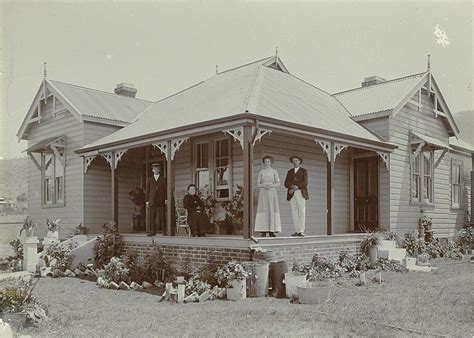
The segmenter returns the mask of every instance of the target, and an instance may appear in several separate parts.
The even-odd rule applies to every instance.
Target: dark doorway
[[[354,159],[354,220],[355,230],[358,231],[370,230],[374,231],[378,229],[378,157],[371,157]]]

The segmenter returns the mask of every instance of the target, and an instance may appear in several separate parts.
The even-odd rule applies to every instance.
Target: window
[[[195,178],[195,183],[200,191],[206,195],[210,194],[210,187],[209,164],[209,160],[208,162],[209,154],[209,142],[205,142],[201,143],[196,143],[196,155]]]
[[[207,141],[198,141],[194,143],[194,181],[200,192],[206,196],[213,193],[217,200],[227,200],[231,195],[231,169],[230,165],[231,161],[231,141],[227,138],[215,138]]]
[[[412,191],[411,198],[412,202],[429,203],[433,203],[434,199],[433,194],[433,189],[434,185],[433,180],[434,167],[433,155],[433,151],[428,150],[426,151],[420,151],[418,154],[414,153],[412,155],[411,177],[412,181]]]
[[[216,184],[215,191],[215,195],[217,199],[229,198],[229,191],[230,193],[229,184],[229,140],[227,139],[215,140],[215,166],[214,175]]]
[[[462,183],[462,172],[463,174],[462,166],[462,162],[453,160],[451,164],[451,203],[453,207],[459,208],[462,204],[462,192],[463,194],[462,188],[463,184]]]
[[[42,153],[43,173],[43,205],[51,205],[64,204],[64,167],[60,158],[54,153]]]

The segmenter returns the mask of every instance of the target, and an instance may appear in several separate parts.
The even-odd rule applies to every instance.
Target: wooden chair
[[[175,191],[174,194],[175,203],[176,225],[176,236],[180,235],[179,234],[179,229],[184,228],[189,237],[191,237],[191,232],[190,227],[188,221],[188,212],[183,206],[183,199],[186,193],[178,192]]]

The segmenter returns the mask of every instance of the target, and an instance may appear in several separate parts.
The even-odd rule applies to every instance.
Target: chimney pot
[[[362,87],[367,87],[373,85],[382,83],[386,82],[386,79],[383,78],[375,75],[374,76],[366,77],[362,83]]]
[[[114,90],[114,94],[115,92],[116,94],[128,97],[135,98],[137,91],[137,90],[133,84],[125,83],[119,83]]]

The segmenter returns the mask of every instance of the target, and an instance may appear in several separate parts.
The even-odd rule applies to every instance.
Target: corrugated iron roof
[[[450,136],[449,141],[450,146],[457,148],[460,148],[469,152],[474,152],[474,145],[472,145],[469,143],[461,139],[457,139],[456,137],[451,137]]]
[[[155,133],[194,124],[246,113],[269,117],[284,121],[341,133],[373,141],[381,142],[377,137],[352,120],[344,107],[331,95],[287,73],[269,67],[267,61],[272,58],[268,58],[218,74],[205,81],[151,105],[146,109],[129,125],[93,143],[86,145],[83,149],[99,148],[104,145],[142,137]]]
[[[83,117],[89,117],[111,121],[125,122],[128,123],[153,102],[140,99],[128,97],[116,94],[78,86],[51,80],[46,80],[52,85],[63,95],[64,95]]]
[[[357,116],[385,111],[394,109],[409,93],[426,73],[420,73],[412,75],[365,87],[361,87],[333,94],[333,96],[338,99],[350,113],[353,116]]]
[[[438,149],[450,149],[449,144],[444,141],[437,138],[426,135],[419,132],[411,131],[410,132],[411,134],[420,139],[426,142],[426,144],[433,146]]]

